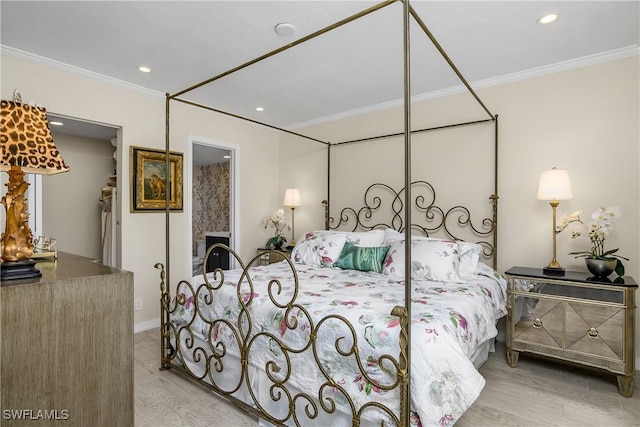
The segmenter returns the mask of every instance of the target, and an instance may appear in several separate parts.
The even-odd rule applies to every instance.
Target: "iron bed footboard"
[[[278,278],[269,281],[269,298],[274,306],[284,311],[283,323],[287,330],[295,331],[302,324],[309,324],[308,341],[301,346],[293,347],[269,331],[258,331],[253,322],[251,308],[254,298],[251,268],[258,262],[260,255],[255,256],[246,266],[234,250],[223,244],[216,244],[208,249],[205,260],[214,249],[222,248],[235,257],[242,270],[236,291],[239,310],[235,319],[208,319],[202,306],[214,303],[215,294],[225,283],[225,272],[217,268],[213,273],[214,284],[203,272],[204,282],[195,287],[188,281],[180,281],[173,294],[165,282],[165,270],[161,263],[156,264],[161,276],[161,370],[171,369],[197,382],[259,417],[279,425],[286,423],[304,425],[303,420],[316,418],[324,413],[333,415],[337,410],[336,393],[349,404],[352,426],[359,426],[363,416],[372,411],[384,413],[395,426],[408,425],[401,414],[406,413],[404,396],[399,393],[400,409],[399,415],[388,407],[373,400],[356,403],[345,389],[328,372],[317,344],[317,337],[333,322],[339,322],[349,332],[349,336],[340,336],[335,339],[334,348],[338,355],[349,359],[369,385],[387,391],[400,390],[407,380],[407,357],[408,349],[407,334],[409,323],[405,307],[395,306],[390,315],[399,318],[399,357],[385,354],[374,361],[394,379],[387,384],[370,377],[366,368],[370,360],[361,360],[358,336],[349,320],[339,314],[333,314],[315,321],[306,308],[297,302],[299,287],[298,275],[292,262],[286,259],[294,278],[293,297],[286,301],[278,300],[283,287]],[[299,390],[288,384],[294,369],[290,356],[303,353],[312,355],[318,370],[324,377],[324,382],[317,391]],[[258,367],[250,360],[259,348],[254,344],[261,339],[268,340],[270,348],[276,347],[283,357],[269,360],[264,366]],[[254,383],[256,371],[270,380],[268,399],[281,405],[276,413],[264,404],[265,395],[259,396]],[[228,366],[227,362],[239,364],[239,375],[234,385],[220,384],[218,378]],[[239,361],[228,352],[228,346],[216,332],[222,324],[232,332],[232,340],[239,352]],[[188,320],[178,323],[171,317],[188,307],[194,305]],[[196,320],[207,324],[204,339],[197,341]],[[191,360],[205,369],[201,372],[190,368],[186,360]],[[282,402],[287,409],[282,413]]]
[[[299,275],[290,258],[285,258],[293,279],[294,288],[290,298],[282,300],[283,285],[278,277],[269,281],[268,294],[271,305],[284,312],[282,326],[291,331],[297,330],[303,323],[309,326],[308,340],[302,345],[293,347],[274,334],[260,329],[253,316],[251,308],[254,303],[254,283],[251,268],[255,266],[263,254],[256,255],[245,265],[236,252],[224,244],[214,244],[207,251],[204,262],[218,248],[225,250],[236,259],[241,271],[235,296],[239,311],[231,318],[208,318],[205,308],[215,302],[216,294],[225,283],[225,270],[214,269],[212,282],[203,271],[203,283],[195,286],[191,282],[183,280],[177,284],[174,293],[165,282],[164,264],[156,264],[161,276],[161,369],[172,369],[239,405],[243,409],[275,424],[292,423],[296,425],[305,425],[299,420],[336,413],[335,392],[339,393],[348,404],[352,426],[361,426],[363,416],[372,411],[381,411],[396,426],[408,425],[408,419],[402,414],[410,413],[410,397],[403,394],[402,389],[408,382],[410,374],[407,369],[409,349],[409,314],[404,306],[396,306],[389,314],[399,319],[398,354],[394,355],[383,354],[375,362],[387,371],[394,380],[384,384],[370,377],[360,351],[358,336],[348,319],[338,313],[314,320],[305,306],[296,301],[300,291]],[[422,221],[413,223],[409,228],[427,236],[438,231],[448,239],[458,239],[459,232],[466,228],[479,239],[477,243],[482,246],[484,256],[495,263],[495,249],[490,238],[496,231],[497,197],[490,196],[492,215],[474,223],[470,210],[461,204],[446,209],[436,204],[436,192],[432,185],[419,179],[411,184],[415,188],[413,206],[420,209]],[[330,216],[325,202],[325,212],[328,228],[348,227],[353,231],[366,231],[382,228],[389,228],[399,232],[406,229],[401,215],[405,208],[401,196],[405,189],[396,190],[385,184],[376,183],[369,186],[365,192],[362,208],[343,208],[336,221]],[[327,371],[317,346],[317,338],[332,321],[340,322],[348,333],[335,339],[333,350],[342,357],[349,358],[352,365],[372,387],[399,393],[399,412],[375,401],[356,403],[349,394]],[[290,387],[289,380],[294,369],[290,356],[307,352],[324,378],[324,383],[316,390],[302,390]],[[275,402],[285,402],[286,411],[275,413],[263,404],[252,383],[256,370],[270,381],[268,398]],[[255,361],[255,342],[261,339],[269,340],[269,347],[275,346],[285,356],[277,360],[270,360],[261,367]],[[237,347],[239,355],[237,360],[228,354],[228,345],[218,337],[217,330],[222,324],[232,332],[233,344]],[[236,383],[231,386],[219,384],[216,379],[233,362],[240,371]],[[176,313],[192,306],[191,316],[179,322],[175,322]],[[187,365],[186,359],[202,365],[202,372],[196,372]],[[207,325],[198,342],[196,320]],[[238,396],[241,389],[246,391],[244,400]],[[285,377],[279,378],[274,374],[283,372]]]

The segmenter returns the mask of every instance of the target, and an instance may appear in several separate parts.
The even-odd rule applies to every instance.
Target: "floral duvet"
[[[271,370],[274,379],[286,379],[287,386],[305,392],[317,399],[319,386],[326,382],[315,362],[312,348],[306,347],[310,341],[311,323],[317,327],[316,353],[323,370],[350,396],[356,408],[370,400],[379,402],[399,414],[399,399],[397,390],[386,391],[378,384],[391,384],[395,379],[378,362],[381,355],[388,354],[398,359],[399,322],[397,317],[390,315],[393,306],[404,306],[404,282],[382,274],[326,267],[295,264],[299,283],[296,308],[289,313],[289,323],[284,309],[274,305],[269,296],[269,282],[277,278],[283,286],[278,295],[277,286],[271,285],[271,296],[281,305],[291,300],[295,290],[293,274],[287,261],[250,269],[253,293],[245,279],[237,291],[237,284],[242,270],[224,271],[224,283],[211,300],[201,275],[191,279],[195,296],[185,284],[179,285],[178,292],[183,302],[172,315],[172,322],[178,329],[188,323],[196,335],[225,343],[227,352],[232,355],[240,355],[232,328],[224,323],[210,321],[221,318],[228,320],[240,334],[247,334],[250,339],[258,333],[262,336],[253,342],[249,352],[250,364],[264,372],[267,362],[276,361]],[[453,283],[412,280],[411,385],[412,425],[433,426],[452,425],[478,397],[486,382],[469,360],[478,346],[497,335],[496,320],[506,314],[506,283],[502,276],[481,263],[477,273],[465,283]],[[321,322],[322,317],[336,313],[348,320],[354,329],[361,362],[372,381],[368,381],[359,371],[353,356],[341,356],[335,345],[346,351],[354,340],[350,331],[343,321],[335,318]],[[328,387],[322,396],[334,399],[339,410],[350,417],[351,409],[344,395],[334,388]],[[387,415],[377,410],[367,410],[363,412],[363,426],[386,419]],[[241,308],[238,298],[248,302],[252,323],[250,330],[247,321],[238,321]],[[268,386],[256,391],[262,405],[268,406],[270,381]],[[292,348],[306,350],[300,353],[285,351],[271,336]],[[290,378],[284,354],[290,357]],[[194,309],[194,297],[198,299],[199,309]],[[217,284],[210,273],[208,277],[211,284]],[[190,352],[183,347],[180,354],[186,355]]]

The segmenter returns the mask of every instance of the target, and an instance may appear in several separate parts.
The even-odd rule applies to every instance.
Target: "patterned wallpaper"
[[[229,163],[218,163],[220,164],[200,165],[194,165],[193,172],[193,216],[192,220],[193,228],[193,253],[196,253],[198,239],[204,239],[204,232],[221,231],[229,231],[229,190],[230,174]]]

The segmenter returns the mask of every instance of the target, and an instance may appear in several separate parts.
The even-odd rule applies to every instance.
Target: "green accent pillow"
[[[390,246],[366,247],[355,246],[348,242],[346,242],[338,259],[334,264],[334,266],[339,268],[363,271],[370,271],[378,273],[382,273],[382,265]]]

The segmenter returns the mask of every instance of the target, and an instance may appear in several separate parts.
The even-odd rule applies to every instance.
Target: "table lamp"
[[[301,201],[300,190],[295,188],[287,188],[285,192],[284,200],[283,205],[291,208],[292,216],[292,238],[290,246],[295,246],[295,232],[294,211],[296,207],[301,206]]]
[[[0,199],[6,210],[5,228],[2,239],[0,280],[24,279],[40,277],[41,273],[35,266],[35,261],[31,259],[33,251],[33,235],[28,223],[28,206],[25,194],[29,186],[24,180],[24,173],[49,175],[68,171],[69,167],[65,163],[57,149],[51,135],[45,109],[41,107],[22,104],[20,95],[16,90],[13,101],[2,100],[0,107],[1,122],[0,127],[1,156],[0,171],[8,171],[7,193]]]
[[[543,273],[551,275],[564,275],[564,268],[562,268],[556,258],[556,221],[557,207],[559,204],[559,200],[567,200],[572,198],[572,191],[568,172],[565,170],[559,170],[554,167],[551,170],[543,171],[540,176],[536,198],[539,200],[550,200],[550,204],[553,212],[552,228],[553,244],[553,257],[548,266],[544,267]]]

